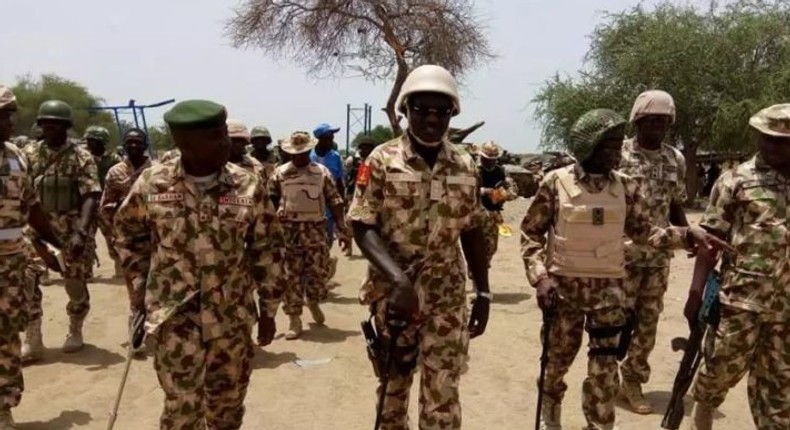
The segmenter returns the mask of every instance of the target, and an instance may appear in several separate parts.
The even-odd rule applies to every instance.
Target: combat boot
[[[561,419],[561,403],[555,403],[544,398],[544,401],[542,406],[541,417],[540,430],[562,430]]]
[[[325,316],[319,305],[316,301],[315,303],[309,303],[307,306],[315,323],[321,325],[323,325],[325,321]]]
[[[17,430],[18,428],[16,426],[12,416],[11,410],[9,408],[0,409],[0,430]]]
[[[632,411],[638,414],[645,415],[651,414],[653,410],[651,405],[644,396],[642,391],[641,384],[636,381],[625,379],[622,384],[619,393],[621,398],[628,404]]]
[[[696,402],[694,408],[693,419],[689,430],[712,430],[713,415],[715,410],[715,408],[709,406],[699,402]]]
[[[43,357],[44,349],[42,338],[42,320],[39,318],[30,322],[25,332],[25,338],[21,348],[21,360],[23,364],[26,364],[38,361]]]
[[[82,329],[85,317],[70,317],[69,332],[62,347],[62,351],[65,353],[73,353],[79,351],[84,345],[83,340]]]
[[[289,324],[289,328],[285,335],[285,340],[294,340],[299,338],[302,332],[302,323],[300,315],[289,315],[290,322]]]

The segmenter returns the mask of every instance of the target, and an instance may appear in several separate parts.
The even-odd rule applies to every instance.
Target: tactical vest
[[[496,188],[503,187],[506,179],[506,174],[504,169],[501,165],[497,165],[489,171],[480,167],[481,183],[483,188]],[[484,208],[489,211],[502,211],[504,206],[504,202],[496,203],[493,202],[488,195],[481,196],[481,201]]]
[[[608,187],[597,193],[592,193],[575,183],[575,177],[569,170],[559,174],[558,198],[559,208],[551,242],[549,270],[552,274],[565,277],[611,278],[625,278],[624,229],[626,213],[625,191],[623,183],[619,178],[612,181]]]
[[[302,174],[284,179],[282,183],[283,200],[282,204],[288,221],[301,222],[318,222],[324,220],[324,213],[323,176],[320,172],[312,169],[307,169]]]
[[[74,148],[64,148],[63,151],[68,151],[68,153],[62,153],[52,154],[50,160],[46,160],[42,166],[36,166],[43,170],[39,170],[34,178],[34,185],[37,192],[42,207],[46,212],[53,213],[60,213],[72,211],[80,208],[82,202],[79,190],[78,182],[78,178],[63,175],[59,170],[59,165],[62,160],[69,156],[74,152]]]

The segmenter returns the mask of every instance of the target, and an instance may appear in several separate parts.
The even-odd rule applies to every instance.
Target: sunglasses
[[[453,112],[453,107],[446,107],[448,108],[441,107],[437,108],[411,104],[409,107],[410,112],[417,115],[424,117],[433,114],[441,118],[446,118],[451,116]]]

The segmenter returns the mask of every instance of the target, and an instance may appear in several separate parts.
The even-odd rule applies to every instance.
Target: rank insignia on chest
[[[250,207],[253,206],[253,199],[249,197],[233,196],[219,196],[219,204],[224,205],[246,206]]]
[[[184,200],[184,195],[181,193],[160,193],[158,194],[150,194],[146,196],[146,202],[151,203],[169,202],[176,201],[180,201]]]
[[[592,209],[592,221],[593,225],[603,225],[604,223],[604,208],[600,207],[596,207]]]

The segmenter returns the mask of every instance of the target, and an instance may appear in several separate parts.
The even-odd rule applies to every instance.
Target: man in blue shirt
[[[334,136],[341,129],[330,126],[332,125],[323,122],[317,126],[313,131],[313,135],[319,141],[310,154],[311,161],[324,165],[332,174],[340,195],[345,197],[344,175],[344,166],[342,158],[338,151],[335,150]],[[331,250],[334,240],[335,224],[330,211],[326,210],[327,223],[328,243]],[[337,262],[333,257],[330,262],[329,273],[328,279],[331,279],[334,274]]]

